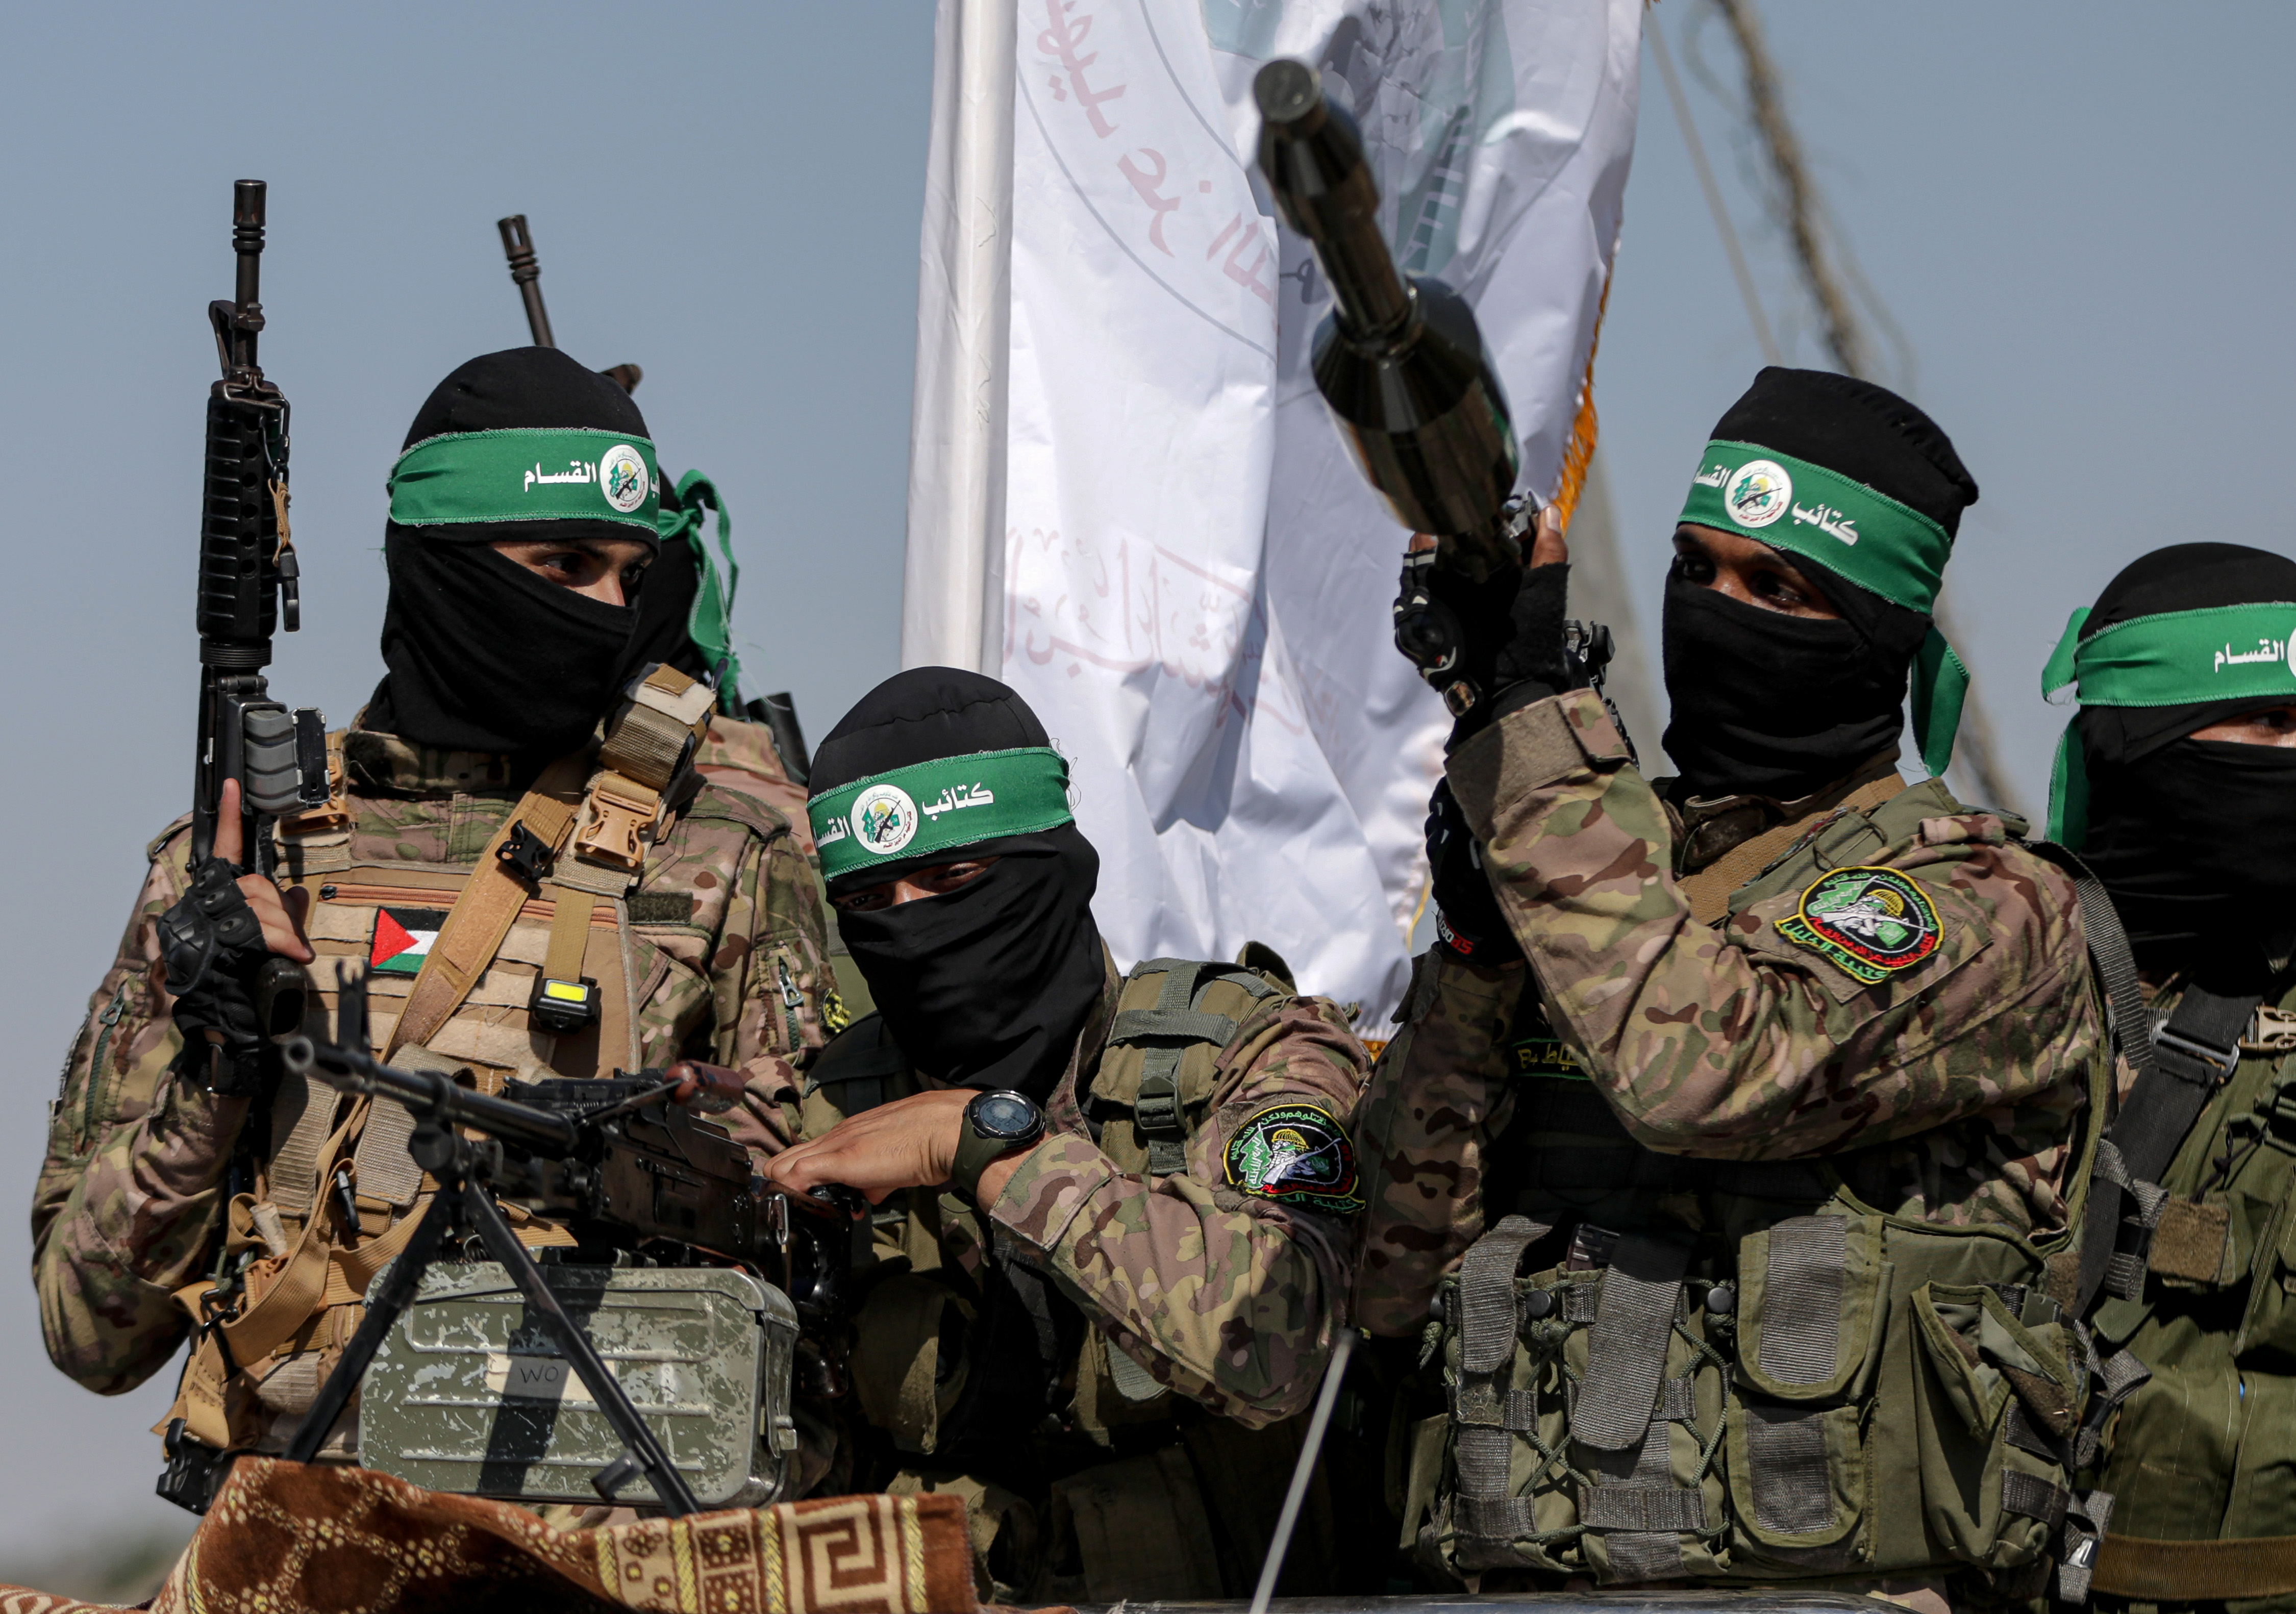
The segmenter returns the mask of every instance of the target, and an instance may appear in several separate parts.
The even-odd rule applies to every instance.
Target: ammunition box
[[[439,1262],[426,1272],[418,1296],[387,1337],[359,1388],[360,1463],[430,1490],[534,1503],[599,1501],[591,1478],[622,1455],[623,1446],[587,1388],[538,1324],[528,1318],[523,1298],[498,1262]],[[588,1338],[705,1508],[760,1506],[781,1497],[797,1442],[789,1404],[797,1314],[783,1291],[742,1271],[713,1267],[659,1268],[543,1265],[548,1285]],[[620,1489],[616,1501],[643,1506],[655,1498],[643,1478]]]

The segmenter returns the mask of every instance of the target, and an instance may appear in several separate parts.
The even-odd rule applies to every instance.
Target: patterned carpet
[[[369,1471],[242,1458],[150,1609],[160,1614],[572,1614],[622,1610],[713,1614],[976,1614],[964,1504],[954,1496],[855,1495],[586,1529],[558,1529],[512,1504],[428,1492]],[[99,1606],[25,1588],[0,1586],[0,1614],[73,1614]]]

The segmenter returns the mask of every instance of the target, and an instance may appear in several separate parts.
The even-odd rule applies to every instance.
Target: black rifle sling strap
[[[2085,1315],[2101,1289],[2131,1300],[2142,1295],[2150,1236],[2166,1194],[2157,1184],[2216,1087],[2239,1062],[2239,1042],[2262,997],[2224,998],[2197,987],[2186,987],[2168,1022],[2154,1031],[2144,1003],[2133,956],[2107,891],[2079,859],[2063,848],[2038,843],[2031,848],[2062,867],[2074,879],[2084,935],[2105,990],[2114,1045],[2136,1073],[2131,1091],[2100,1144],[2086,1208],[2077,1315]]]

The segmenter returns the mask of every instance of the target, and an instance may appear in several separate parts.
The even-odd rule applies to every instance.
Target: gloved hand
[[[1497,715],[1583,683],[1572,671],[1562,643],[1567,604],[1568,561],[1558,511],[1551,504],[1540,511],[1529,544],[1529,569],[1474,582],[1452,570],[1434,567],[1431,550],[1407,554],[1395,611],[1398,647],[1422,668],[1458,720],[1451,741],[1454,747]],[[1442,647],[1452,651],[1447,664],[1436,659]]]
[[[1524,955],[1505,919],[1481,861],[1480,853],[1446,780],[1439,783],[1432,797],[1425,832],[1431,873],[1431,897],[1436,908],[1439,937],[1456,954],[1480,965],[1503,964]]]
[[[173,1019],[184,1044],[175,1067],[178,1073],[226,1097],[253,1097],[260,1085],[264,1041],[255,1003],[254,979],[270,956],[259,921],[237,883],[242,871],[224,857],[212,856],[191,869],[191,883],[184,897],[158,919],[156,928],[168,992],[174,997]]]

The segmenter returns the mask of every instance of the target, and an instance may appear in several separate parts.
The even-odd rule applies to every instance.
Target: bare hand
[[[1568,561],[1569,556],[1559,506],[1550,504],[1541,508],[1536,523],[1526,565],[1533,567]]]
[[[283,894],[271,879],[256,873],[240,876],[236,884],[258,919],[267,950],[299,963],[309,963],[316,955],[308,942],[304,922],[310,906],[310,893],[300,889]],[[222,788],[213,854],[235,865],[243,864],[244,840],[240,784],[237,780],[227,780]]]
[[[799,1196],[819,1184],[840,1184],[862,1192],[873,1204],[905,1188],[939,1185],[948,1181],[962,1130],[964,1109],[975,1095],[970,1088],[917,1094],[845,1118],[822,1136],[801,1143],[766,1162],[762,1172],[770,1184]],[[988,1197],[988,1181],[984,1175],[983,1197]]]

